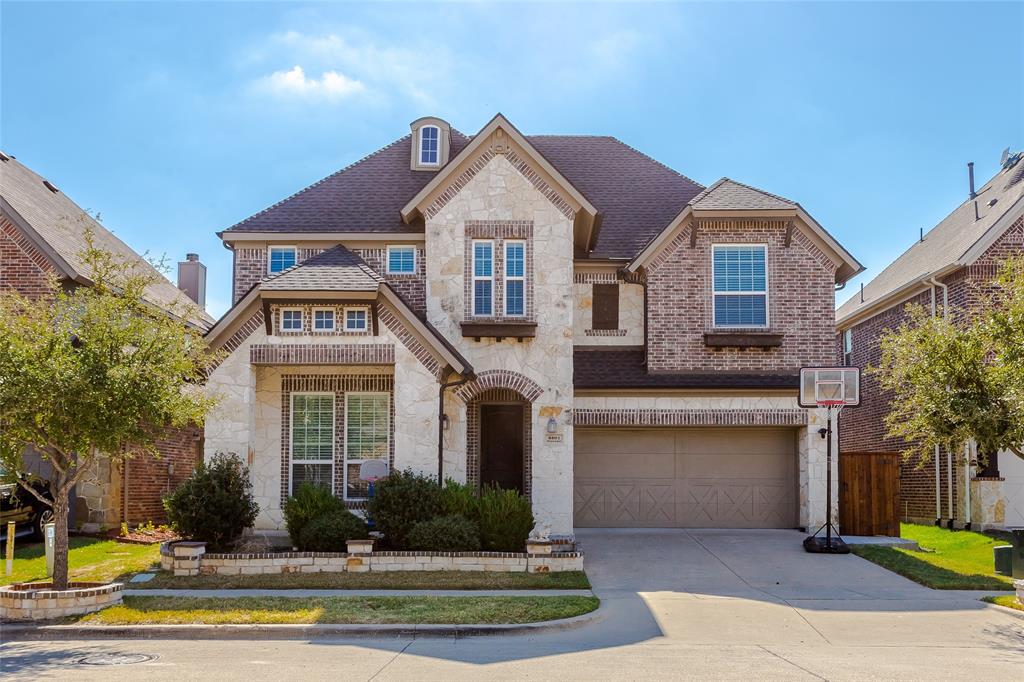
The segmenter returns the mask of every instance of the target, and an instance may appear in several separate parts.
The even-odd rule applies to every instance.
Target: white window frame
[[[293,254],[293,265],[298,264],[298,250],[296,245],[269,245],[267,251],[267,274],[277,274],[285,270],[282,270],[275,272],[271,270],[272,256],[274,250],[290,250]]]
[[[850,366],[852,359],[853,343],[852,332],[852,328],[843,331],[842,335],[843,351],[843,360],[845,366]]]
[[[527,285],[526,273],[527,251],[527,244],[525,240],[505,240],[502,246],[503,262],[502,260],[503,280],[503,299],[502,308],[506,317],[526,317]],[[522,313],[511,314],[508,310],[508,281],[521,281],[523,284],[523,304]],[[508,276],[508,247],[511,245],[522,245],[522,250],[523,272],[522,276]]]
[[[337,313],[335,309],[330,307],[317,307],[312,310],[311,317],[311,329],[313,333],[325,333],[334,332],[337,327]],[[320,329],[317,328],[317,312],[331,312],[331,326],[326,328]]]
[[[386,274],[393,275],[415,275],[418,271],[418,259],[416,246],[412,245],[388,245],[386,249]],[[412,250],[412,256],[413,268],[411,272],[395,271],[391,269],[391,254],[393,250]]]
[[[489,239],[474,239],[471,243],[471,259],[470,268],[471,284],[470,288],[471,300],[471,306],[470,311],[473,317],[493,317],[495,308],[494,301],[495,297],[494,276],[496,260],[495,240]],[[477,313],[475,304],[476,298],[476,289],[475,285],[477,281],[491,281],[491,301],[489,312],[485,313]],[[477,276],[475,267],[476,261],[476,246],[479,244],[486,244],[490,246],[491,256],[491,272],[490,276]]]
[[[299,307],[288,307],[286,308],[280,308],[280,314],[279,327],[281,332],[294,333],[301,333],[305,331],[304,322],[304,310]],[[285,312],[295,312],[299,312],[300,329],[290,329],[285,327]]]
[[[713,244],[711,251],[711,277],[712,299],[711,311],[713,327],[717,329],[769,329],[771,324],[770,313],[770,301],[769,297],[770,283],[770,277],[768,265],[768,245],[763,243],[730,243],[726,244]],[[720,249],[743,248],[758,247],[764,252],[765,271],[765,291],[733,291],[717,292],[715,288],[714,266],[715,262],[715,252]],[[740,325],[726,325],[718,324],[715,315],[715,297],[720,295],[727,296],[754,295],[764,296],[765,304],[765,323],[761,325],[744,324]]]
[[[348,423],[349,409],[349,398],[356,396],[385,396],[387,400],[387,405],[385,413],[385,420],[384,430],[386,438],[384,459],[390,463],[391,439],[391,406],[392,397],[390,393],[385,391],[352,391],[344,394],[343,449],[342,463],[343,467],[343,479],[342,483],[343,499],[347,501],[361,501],[368,498],[362,497],[348,497],[348,470],[350,463],[367,461],[363,459],[349,459],[348,442],[349,427]]]
[[[336,440],[337,397],[335,393],[326,391],[302,391],[290,393],[290,409],[288,430],[289,446],[289,495],[294,495],[294,464],[322,464],[329,463],[331,468],[330,479],[329,477],[331,494],[336,494],[334,482],[335,478]],[[306,459],[299,460],[295,459],[294,435],[295,399],[300,396],[330,396],[332,400],[331,421],[331,456],[329,460],[318,459],[314,460]]]
[[[370,312],[368,308],[364,306],[348,306],[343,309],[343,314],[344,318],[343,323],[343,331],[350,333],[368,333],[370,329]],[[352,328],[349,326],[348,313],[358,311],[364,313],[364,328]]]
[[[433,125],[425,125],[419,128],[417,153],[418,165],[425,166],[439,166],[441,158],[441,147],[442,143],[441,138],[440,127]],[[436,161],[432,162],[427,162],[423,160],[423,154],[424,132],[429,129],[436,130],[437,138]]]

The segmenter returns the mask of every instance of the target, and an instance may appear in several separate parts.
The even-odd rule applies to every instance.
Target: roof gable
[[[258,287],[264,291],[377,291],[379,284],[385,280],[360,257],[340,244],[264,280]]]
[[[796,203],[773,194],[727,178],[722,178],[692,199],[690,204],[695,211],[704,210],[723,210],[727,211],[742,210],[756,210],[760,211],[783,210],[796,210]]]

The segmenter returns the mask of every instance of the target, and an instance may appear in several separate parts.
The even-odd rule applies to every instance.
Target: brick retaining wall
[[[68,590],[52,590],[50,584],[17,584],[0,587],[0,620],[47,620],[67,616],[90,613],[122,602],[122,583],[114,583],[70,582]]]

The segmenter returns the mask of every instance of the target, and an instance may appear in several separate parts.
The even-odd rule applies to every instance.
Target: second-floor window
[[[345,308],[345,326],[344,330],[347,332],[363,332],[367,330],[367,310],[364,308]]]
[[[420,130],[420,163],[423,165],[438,165],[439,161],[439,145],[440,139],[439,132],[439,128],[435,126],[423,126]]]
[[[713,245],[713,304],[714,326],[751,328],[768,327],[766,245]]]
[[[387,246],[387,274],[415,274],[416,270],[416,248],[413,246]]]
[[[324,309],[320,310],[314,310],[313,329],[318,332],[334,331],[335,327],[335,313],[333,309]]]
[[[295,332],[302,331],[303,327],[303,313],[301,309],[285,309],[281,311],[281,331]]]
[[[525,256],[526,246],[524,241],[505,241],[504,246],[504,252],[505,258],[504,263],[505,275],[504,298],[505,316],[525,316]]]
[[[296,247],[276,247],[272,246],[269,250],[268,268],[269,274],[280,272],[295,265],[296,261]]]
[[[473,314],[477,316],[493,316],[493,242],[489,240],[475,240],[473,244],[472,273],[472,306]]]
[[[593,284],[592,323],[591,328],[595,330],[617,330],[619,326],[619,284]]]

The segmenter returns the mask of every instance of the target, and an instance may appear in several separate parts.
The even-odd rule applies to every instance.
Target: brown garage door
[[[797,477],[796,432],[792,429],[753,428],[628,429],[579,429],[575,430],[574,518],[576,527],[712,527],[735,528],[791,528],[797,526]]]

